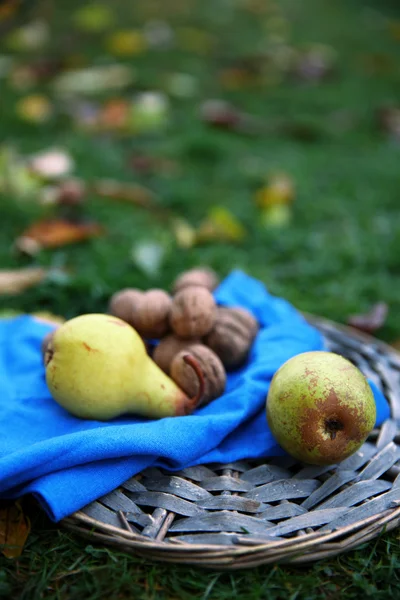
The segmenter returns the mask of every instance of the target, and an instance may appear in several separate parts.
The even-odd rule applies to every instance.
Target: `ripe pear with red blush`
[[[365,441],[374,426],[376,418],[376,407],[373,394],[367,380],[361,371],[349,361],[340,355],[325,351],[304,352],[291,358],[280,367],[273,377],[268,394],[266,406],[267,420],[272,433],[281,447],[298,460],[309,464],[326,465],[339,463],[357,451]]]

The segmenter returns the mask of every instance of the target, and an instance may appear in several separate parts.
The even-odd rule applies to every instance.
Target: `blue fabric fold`
[[[259,321],[261,326],[247,362],[243,367],[229,374],[225,393],[218,399],[189,416],[152,420],[128,415],[106,422],[80,420],[69,414],[52,399],[46,384],[40,349],[42,339],[52,327],[28,315],[0,321],[0,498],[14,498],[29,493],[34,494],[52,519],[58,521],[112,490],[129,478],[148,466],[158,466],[174,471],[193,465],[284,455],[268,428],[265,415],[265,402],[272,376],[285,361],[301,352],[324,349],[323,338],[290,303],[269,293],[262,283],[239,271],[233,271],[221,284],[214,294],[218,303],[228,306],[240,306],[250,310]],[[377,407],[377,426],[390,416],[389,403],[378,388],[370,381]]]

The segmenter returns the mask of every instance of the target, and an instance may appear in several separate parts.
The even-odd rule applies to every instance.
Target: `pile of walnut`
[[[109,307],[110,313],[131,324],[145,340],[160,340],[152,354],[153,359],[163,371],[169,375],[189,396],[193,397],[198,391],[199,382],[192,369],[182,358],[189,353],[196,359],[202,370],[205,381],[205,393],[200,404],[203,405],[223,394],[226,384],[226,372],[242,365],[246,360],[259,327],[258,321],[244,308],[230,308],[216,305],[212,292],[218,284],[218,277],[211,269],[199,268],[182,273],[174,282],[171,295],[160,289],[152,289],[146,292],[136,289],[123,289],[112,296]]]

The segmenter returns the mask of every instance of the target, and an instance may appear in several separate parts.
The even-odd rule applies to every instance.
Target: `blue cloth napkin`
[[[301,352],[324,349],[322,336],[287,301],[270,295],[262,283],[238,271],[234,271],[224,280],[214,294],[220,304],[246,307],[259,320],[261,327],[247,364],[241,369],[229,374],[226,392],[218,399],[189,416],[154,420],[125,416],[106,422],[80,420],[72,416],[53,400],[46,385],[40,349],[41,341],[51,327],[27,315],[0,321],[0,498],[14,498],[30,492],[34,494],[52,519],[58,521],[112,490],[134,474],[149,466],[159,466],[173,471],[198,464],[279,455],[285,454],[268,430],[265,414],[265,401],[272,375],[288,359]],[[377,406],[377,424],[389,417],[389,406],[382,394],[371,382]]]

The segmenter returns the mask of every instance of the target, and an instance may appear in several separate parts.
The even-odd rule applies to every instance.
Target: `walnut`
[[[139,301],[134,308],[132,318],[132,325],[141,336],[145,337],[158,339],[165,335],[170,330],[169,320],[169,316],[172,303],[172,300],[168,293],[160,289],[152,289],[143,293]]]
[[[170,374],[170,366],[174,357],[182,350],[190,350],[191,345],[200,343],[200,340],[195,339],[191,340],[179,338],[173,334],[169,334],[161,340],[154,350],[152,357],[154,361],[165,373]]]
[[[170,322],[172,329],[177,336],[184,338],[191,338],[204,336],[211,330],[214,325],[216,313],[216,304],[213,295],[206,288],[198,286],[192,286],[183,289],[176,294],[173,299],[170,315]]]
[[[204,380],[204,393],[199,402],[198,406],[204,405],[218,397],[224,392],[226,384],[226,373],[223,364],[216,354],[209,348],[202,344],[194,344],[187,350],[182,350],[176,355],[172,361],[170,371],[171,378],[191,397],[195,396],[199,390],[199,379],[195,375],[192,368],[184,361],[184,357],[189,354],[197,361],[203,374]]]
[[[132,325],[133,313],[133,309],[140,301],[143,295],[143,292],[134,288],[126,288],[114,293],[109,304],[109,312],[113,315]]]
[[[241,308],[231,308],[219,306],[217,310],[216,322],[211,332],[204,337],[203,342],[213,350],[219,357],[224,365],[228,369],[233,369],[242,365],[247,358],[252,344],[259,328],[257,321],[249,312]]]
[[[189,270],[184,272],[175,279],[172,289],[174,294],[189,286],[197,286],[204,287],[210,291],[213,291],[217,286],[219,282],[217,274],[211,269],[205,267],[203,268],[198,268]]]

